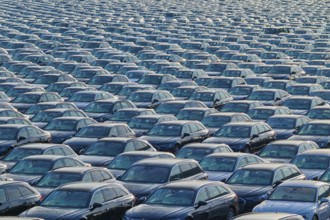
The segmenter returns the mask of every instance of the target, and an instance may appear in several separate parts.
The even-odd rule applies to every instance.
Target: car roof
[[[301,144],[310,143],[314,143],[316,142],[305,140],[293,140],[289,139],[291,140],[276,140],[272,142],[271,142],[267,145],[284,145],[297,146],[297,147],[301,145]]]
[[[255,213],[249,213],[241,215],[233,219],[236,220],[273,220],[281,220],[282,218],[286,219],[290,219],[290,217],[296,217],[299,215],[288,213],[268,212],[258,213],[254,212]],[[302,217],[301,219],[303,219]]]
[[[144,165],[159,166],[168,167],[172,167],[177,164],[184,162],[191,162],[196,163],[196,161],[191,159],[187,159],[169,158],[148,158],[139,161],[134,164],[135,165]]]
[[[188,123],[194,122],[195,121],[183,120],[177,120],[173,121],[175,120],[172,120],[168,121],[164,121],[157,124],[169,124],[180,125],[184,125]],[[195,122],[197,122],[196,120]]]
[[[75,183],[71,183],[63,185],[56,189],[61,190],[65,190],[82,191],[92,192],[94,191],[101,188],[114,186],[118,186],[118,184],[113,183],[109,183],[91,182],[73,182]]]
[[[73,158],[68,156],[51,155],[31,155],[33,156],[28,156],[22,159],[23,160],[47,160],[54,161],[61,158]]]
[[[203,148],[214,149],[220,147],[227,147],[229,146],[225,144],[221,144],[207,143],[189,143],[191,144],[187,144],[182,147],[183,148]]]
[[[283,182],[280,186],[286,186],[303,187],[311,187],[315,188],[319,187],[323,185],[327,185],[330,186],[330,184],[325,182],[320,181],[308,180],[290,180],[292,181],[287,181]]]
[[[68,147],[68,145],[63,144],[47,143],[28,143],[30,144],[26,144],[18,146],[15,148],[13,149],[41,149],[43,150],[54,147]]]
[[[165,155],[174,156],[174,155],[168,152],[154,151],[128,151],[130,152],[125,152],[120,154],[119,156],[136,156],[134,155],[139,156],[151,156],[149,157],[160,155]]]
[[[52,172],[59,172],[76,173],[83,173],[90,170],[106,170],[105,168],[99,167],[61,167],[63,168],[59,168],[55,170],[49,171]]]
[[[174,181],[166,184],[161,187],[162,188],[176,188],[183,189],[181,188],[188,189],[197,190],[205,186],[210,185],[224,185],[222,186],[226,185],[220,182],[200,180],[191,180],[189,181]]]

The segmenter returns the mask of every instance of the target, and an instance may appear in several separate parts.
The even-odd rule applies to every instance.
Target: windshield
[[[224,126],[221,128],[219,130],[215,135],[215,137],[236,138],[248,138],[250,137],[250,133],[251,127],[247,126],[242,126],[236,125],[234,126]]]
[[[172,90],[171,93],[173,96],[178,97],[188,97],[193,93],[194,89],[182,88],[176,88]]]
[[[232,82],[231,80],[225,79],[214,79],[210,81],[207,86],[210,88],[222,88],[227,89],[231,88]]]
[[[75,131],[75,127],[77,123],[77,121],[75,120],[60,120],[54,119],[43,129],[46,130],[64,131]]]
[[[270,70],[269,72],[275,74],[290,74],[291,72],[291,67],[289,66],[273,66]]]
[[[270,109],[251,109],[248,111],[248,115],[253,119],[260,120],[265,120],[269,118],[270,116],[274,115],[274,110]]]
[[[286,90],[286,83],[284,82],[264,82],[266,83],[262,86],[265,88],[270,89],[279,89]]]
[[[128,122],[128,126],[132,129],[145,129],[149,130],[151,128],[158,122],[158,119],[150,118],[133,118]]]
[[[274,100],[274,95],[276,94],[272,91],[255,91],[253,92],[249,95],[247,99],[250,100],[268,100],[266,101]]]
[[[181,136],[182,125],[163,124],[156,124],[155,126],[150,129],[146,135],[149,136],[166,136],[170,137],[171,136],[175,137],[177,136]]]
[[[172,188],[162,188],[164,189],[159,189],[154,192],[147,200],[144,204],[153,205],[174,206],[192,206],[194,202],[195,198],[195,192],[192,190],[182,189],[176,188],[170,189]]]
[[[52,105],[33,105],[24,113],[29,114],[35,114],[39,112],[53,107]]]
[[[248,87],[234,87],[230,89],[229,92],[232,95],[249,95],[253,89]]]
[[[26,94],[21,94],[18,96],[12,101],[15,103],[29,103],[33,104],[34,103],[38,103],[39,101],[40,95]]]
[[[103,126],[98,127],[94,126],[89,126],[91,127],[85,127],[80,130],[76,135],[76,137],[94,138],[99,138],[106,137],[108,136],[110,132],[110,128],[106,127],[101,127]]]
[[[220,110],[222,112],[247,112],[249,108],[249,105],[244,103],[228,103],[224,105]]]
[[[273,184],[272,183],[273,174],[271,171],[261,170],[247,170],[241,169],[243,170],[238,170],[231,176],[227,182],[227,184],[233,184],[252,185],[264,185],[264,186]]]
[[[297,134],[300,135],[305,135],[322,136],[329,136],[330,134],[330,125],[326,124],[305,124],[298,130]]]
[[[205,112],[202,110],[180,110],[178,114],[176,116],[177,119],[180,120],[196,120],[201,121],[203,119]]]
[[[326,170],[318,180],[324,182],[330,182],[330,170],[328,170],[330,169]]]
[[[133,166],[126,171],[120,179],[122,181],[127,182],[148,183],[164,183],[168,181],[168,177],[170,172],[170,168],[166,167],[151,166],[137,165]]]
[[[118,111],[113,114],[110,118],[110,120],[115,121],[122,121],[127,122],[134,117],[141,114],[141,112],[132,110],[133,111]]]
[[[308,155],[299,155],[295,157],[291,163],[295,165],[300,169],[317,169],[326,170],[328,167],[329,169],[329,157],[322,156],[316,155],[318,156]]]
[[[265,122],[268,124],[274,129],[293,129],[295,128],[296,120],[293,118],[270,118]]]
[[[308,95],[310,91],[310,87],[308,86],[291,86],[287,88],[287,92],[293,95]]]
[[[145,75],[147,76],[145,76],[138,81],[139,84],[146,84],[159,85],[161,83],[162,77],[162,76],[153,75],[151,76]]]
[[[3,158],[3,161],[18,161],[28,156],[35,155],[39,155],[43,153],[43,151],[38,149],[30,149],[18,148],[14,148],[12,151]]]
[[[40,205],[44,207],[53,207],[72,208],[87,208],[90,202],[90,201],[92,194],[89,192],[73,190],[57,190],[52,192],[44,199]]]
[[[156,108],[156,112],[159,114],[177,114],[183,107],[184,109],[184,104],[180,103],[175,104],[171,103],[163,103],[165,104],[161,104]]]
[[[203,169],[203,170],[207,171],[224,172],[234,172],[236,163],[236,158],[226,157],[205,157],[204,159],[200,161],[200,164]]]
[[[206,116],[208,117],[204,117],[202,121],[201,121],[204,126],[214,128],[219,128],[225,124],[230,122],[231,121],[231,117],[229,116]]]
[[[116,156],[124,151],[126,144],[122,142],[110,141],[112,142],[104,141],[99,141],[95,143],[90,145],[86,150],[84,153],[84,155],[96,156],[108,156],[112,157]]]
[[[280,186],[275,189],[275,190],[269,197],[267,200],[276,201],[281,201],[300,202],[315,202],[316,200],[316,196],[317,190],[316,188],[291,186]]]
[[[202,160],[204,157],[208,155],[213,153],[214,151],[212,149],[202,148],[193,148],[185,147],[181,149],[176,155],[177,158],[192,159],[194,159],[198,161]]]
[[[111,162],[107,168],[111,169],[126,170],[133,164],[136,162],[146,158],[146,156],[136,156],[124,155],[120,155],[113,160]]]
[[[330,119],[330,109],[312,109],[307,113],[306,117],[307,116],[311,119]]]
[[[307,110],[310,109],[311,105],[311,100],[299,99],[288,99],[283,102],[283,106],[285,106],[291,109],[303,110]]]
[[[153,93],[142,93],[138,92],[140,93],[133,93],[129,96],[128,96],[127,100],[129,100],[133,102],[151,102],[153,95]]]
[[[16,140],[17,135],[18,131],[18,129],[16,128],[0,128],[0,140]]]
[[[16,174],[36,175],[42,175],[51,169],[53,165],[52,161],[42,160],[22,160],[15,164],[15,165],[10,171],[9,173]]]
[[[74,182],[81,181],[81,176],[80,174],[70,173],[60,173],[54,172],[56,173],[48,173],[41,178],[36,185],[36,187],[42,187],[55,188],[61,185],[68,183]]]
[[[69,99],[69,101],[76,102],[90,102],[94,101],[95,95],[93,94],[89,94],[83,93],[85,94],[79,93],[74,93]]]
[[[209,102],[213,102],[214,97],[215,93],[209,92],[194,92],[189,98],[189,100],[196,100]]]
[[[84,109],[85,112],[94,113],[110,113],[112,111],[113,103],[102,103],[96,102],[98,103],[91,103],[87,105]]]
[[[40,112],[31,119],[32,122],[49,122],[53,119],[57,117],[63,116],[61,112]]]
[[[296,155],[298,151],[298,147],[294,146],[286,145],[274,144],[270,144],[272,145],[268,145],[260,152],[259,156],[262,157],[280,158],[285,159],[291,159]]]

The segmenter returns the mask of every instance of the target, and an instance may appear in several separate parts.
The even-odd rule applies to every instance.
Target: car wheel
[[[315,215],[314,215],[312,220],[318,220],[318,217]]]
[[[229,208],[229,209],[226,216],[226,220],[232,220],[236,214],[235,210],[233,208]]]

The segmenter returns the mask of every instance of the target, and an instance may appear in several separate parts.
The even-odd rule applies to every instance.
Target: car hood
[[[208,176],[208,180],[215,181],[222,181],[224,179],[228,179],[228,177],[233,173],[231,172],[222,172],[208,171],[204,171],[206,172]]]
[[[64,207],[58,208],[53,208],[55,207],[50,208],[46,207],[36,206],[20,214],[20,216],[25,217],[36,217],[49,220],[55,220],[70,215],[71,218],[69,219],[74,219],[74,217],[82,212],[83,211],[79,209],[63,208]]]
[[[1,176],[4,176],[8,178],[12,178],[15,181],[21,181],[31,183],[38,180],[43,176],[41,175],[32,175],[16,174],[6,173]]]
[[[306,178],[309,180],[311,180],[316,177],[320,177],[325,171],[326,170],[312,169],[300,169],[302,168],[298,169],[304,174],[305,174]]]
[[[252,210],[255,212],[282,212],[289,213],[302,214],[308,212],[311,210],[315,209],[315,203],[303,202],[299,202],[293,201],[295,202],[281,201],[275,201],[265,200],[265,201],[258,205]]]
[[[172,219],[179,217],[178,215],[189,212],[192,208],[190,207],[170,206],[154,205],[142,204],[140,205],[135,207],[126,212],[126,216],[135,219],[147,219],[152,216],[153,219],[163,219],[174,218]]]
[[[162,184],[155,184],[149,183],[151,184],[146,183],[142,183],[126,182],[118,181],[118,183],[122,184],[125,188],[129,190],[132,194],[136,196],[140,195],[144,195],[146,194],[148,195],[154,191],[152,190],[154,190],[160,186]]]
[[[139,139],[148,141],[149,143],[154,144],[159,144],[171,142],[175,142],[181,139],[180,137],[168,137],[152,136],[141,136]]]
[[[274,188],[271,187],[273,186],[254,186],[236,185],[228,185],[237,195],[239,197],[250,197],[259,196],[267,193]]]
[[[107,163],[111,162],[114,158],[115,157],[105,156],[99,156],[79,155],[77,159],[79,159],[84,162],[87,163],[91,164],[93,166],[103,166]]]

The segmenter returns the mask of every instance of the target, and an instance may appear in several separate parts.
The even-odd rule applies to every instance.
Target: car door
[[[324,198],[329,199],[330,193],[330,186],[329,186],[325,185],[327,186],[322,186],[318,189],[317,210],[317,211],[319,215],[319,219],[329,219],[330,215],[330,202],[322,202],[321,204],[321,199]]]
[[[101,189],[97,189],[93,194],[89,207],[89,213],[86,215],[87,219],[99,220],[103,220],[104,218],[104,216],[107,212],[107,206],[104,205],[105,201],[104,195]],[[96,207],[95,204],[102,204],[102,206],[100,207]]]
[[[252,152],[254,152],[262,146],[263,146],[264,142],[263,144],[262,136],[260,136],[259,131],[257,127],[257,125],[253,125],[255,126],[252,126],[251,130],[250,139],[250,147]]]
[[[200,189],[199,188],[194,205],[194,209],[191,214],[192,214],[194,220],[207,220],[211,209],[212,203],[208,203],[205,205],[203,205],[201,206],[197,204],[201,201],[206,203],[209,199],[209,195],[207,191],[206,187],[204,187]]]
[[[207,201],[210,206],[209,217],[211,219],[217,219],[221,218],[226,217],[228,207],[229,207],[228,199],[222,197],[230,193],[224,187],[218,186],[207,186],[206,188],[209,197]]]
[[[191,136],[191,132],[189,124],[184,124],[182,130],[181,137],[181,141],[182,145],[184,145],[188,143],[190,143],[192,138],[189,136]]]
[[[27,128],[28,127],[24,127],[20,129],[17,136],[17,144],[19,145],[27,143],[29,143],[31,139],[29,136],[29,134]]]

